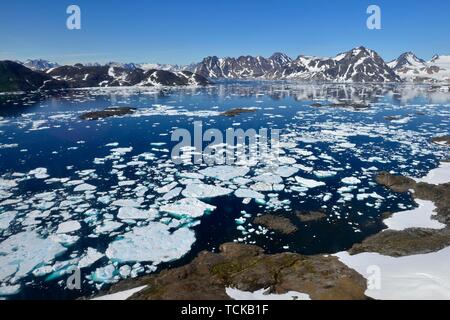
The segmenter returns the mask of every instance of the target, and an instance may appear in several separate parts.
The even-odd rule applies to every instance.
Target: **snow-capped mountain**
[[[276,53],[269,58],[265,58],[260,56],[242,56],[238,58],[219,58],[216,56],[211,56],[204,58],[202,62],[193,66],[193,72],[209,78],[229,78],[238,79],[261,78],[266,78],[273,79],[275,74],[291,61],[289,57],[280,53]]]
[[[242,56],[238,58],[219,58],[215,56],[206,58],[194,67],[193,72],[209,78],[268,79],[293,79],[307,81],[363,82],[395,82],[401,80],[375,51],[363,47],[359,47],[340,54],[333,58],[322,58],[307,56],[299,56],[297,59],[293,60],[286,55],[279,53],[274,54],[270,58],[246,56]]]
[[[388,64],[402,80],[413,82],[450,82],[450,56],[440,55],[435,55],[431,60],[427,62],[410,52],[401,54],[397,59],[392,61]]]
[[[137,86],[176,86],[199,85],[207,85],[212,82],[201,76],[188,71],[173,72],[153,69],[149,70],[111,65],[112,66],[85,66],[81,64],[77,64],[73,66],[63,66],[50,68],[45,72],[28,68],[21,64],[13,61],[0,61],[0,92],[19,91],[32,91],[71,88],[98,87]]]
[[[19,63],[30,69],[35,70],[43,71],[47,70],[51,68],[57,67],[60,65],[58,64],[47,60],[39,59],[35,59],[33,60],[29,59],[23,62],[16,61]]]
[[[425,66],[425,62],[424,60],[417,57],[414,53],[410,52],[408,52],[401,54],[397,59],[388,63],[388,66],[394,70],[395,71],[399,70],[403,68],[408,68],[421,67]]]
[[[72,66],[65,66],[49,69],[46,73],[55,79],[68,82],[71,87],[103,87],[126,86],[155,86],[159,85],[170,86],[199,85],[206,85],[210,83],[208,80],[201,76],[188,71],[184,71],[175,73],[163,70],[152,69],[148,70],[113,65],[97,66],[86,66],[79,64]]]

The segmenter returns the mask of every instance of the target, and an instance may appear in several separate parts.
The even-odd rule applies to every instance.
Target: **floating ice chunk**
[[[161,194],[166,193],[167,193],[177,186],[178,184],[178,182],[172,182],[168,184],[163,186],[163,187],[155,189],[156,192]]]
[[[277,159],[280,163],[285,164],[291,165],[296,164],[296,159],[291,157],[287,157],[286,156],[282,157],[278,157]]]
[[[252,182],[252,180],[247,178],[239,177],[237,177],[232,180],[234,184],[239,185],[246,185]]]
[[[80,238],[79,236],[74,236],[66,234],[54,234],[49,237],[51,240],[59,243],[66,247],[69,247],[76,243]]]
[[[131,275],[132,269],[129,265],[125,265],[119,268],[119,273],[122,278],[125,279],[129,277]]]
[[[361,183],[361,180],[357,178],[353,177],[347,177],[340,180],[345,184],[352,185],[356,185]]]
[[[104,255],[96,250],[90,247],[89,247],[83,257],[79,260],[78,264],[78,268],[80,268],[80,269],[89,267],[102,258]]]
[[[121,301],[126,300],[131,297],[136,293],[140,292],[146,288],[146,286],[143,286],[123,291],[108,295],[107,295],[92,299],[92,300],[107,301]]]
[[[124,234],[122,238],[111,243],[106,251],[106,255],[114,261],[123,262],[131,262],[150,261],[155,264],[172,261],[180,258],[190,251],[192,245],[195,241],[195,233],[191,230],[187,228],[181,228],[170,234],[169,227],[170,226],[157,222],[144,227],[136,227],[130,232]]]
[[[389,219],[383,220],[390,230],[395,230],[400,231],[404,230],[408,228],[421,228],[438,229],[442,229],[447,226],[432,218],[435,214],[436,207],[432,201],[428,201],[416,199],[415,201],[419,204],[419,207],[411,210],[394,213]]]
[[[310,179],[303,178],[296,176],[295,179],[300,185],[306,188],[314,188],[327,185],[324,182],[320,182]]]
[[[66,248],[59,244],[49,239],[43,239],[34,231],[28,231],[13,235],[4,241],[0,243],[0,282],[3,282],[13,276],[18,279],[24,277],[40,264],[52,262],[54,258],[65,252]]]
[[[184,188],[178,187],[173,189],[167,193],[162,197],[163,200],[168,201],[174,198],[178,197],[183,189]]]
[[[121,220],[143,220],[154,219],[158,214],[158,213],[155,209],[149,210],[142,210],[132,207],[120,207],[117,217]]]
[[[338,147],[346,149],[351,149],[356,147],[356,144],[351,143],[347,142],[345,142],[337,144]]]
[[[189,198],[197,198],[201,199],[206,198],[212,198],[227,195],[233,192],[233,189],[225,188],[213,185],[203,184],[189,184],[182,193],[184,197]]]
[[[287,178],[297,173],[299,170],[298,168],[287,166],[280,166],[275,172],[275,174],[284,178]]]
[[[118,147],[119,145],[119,143],[117,142],[112,142],[114,143],[109,143],[104,146],[108,147]]]
[[[312,167],[308,167],[301,164],[296,164],[295,167],[299,169],[308,173],[312,172],[315,169]]]
[[[140,207],[142,202],[141,200],[135,199],[120,199],[115,201],[110,205],[114,206],[123,207]]]
[[[255,177],[253,177],[254,182],[255,181],[262,182],[270,184],[279,184],[283,182],[283,179],[279,176],[274,174],[266,173]]]
[[[188,172],[183,172],[178,175],[182,178],[193,179],[200,179],[198,180],[204,179],[204,175],[198,173]]]
[[[227,295],[234,300],[254,300],[252,301],[259,300],[311,300],[309,295],[304,293],[300,293],[295,291],[290,291],[284,294],[272,294],[268,293],[270,289],[263,289],[253,292],[247,292],[232,288],[227,287],[226,290]]]
[[[10,180],[0,179],[0,189],[4,189],[5,190],[13,188],[17,186],[17,185],[16,181],[12,180]]]
[[[16,285],[12,285],[0,286],[0,297],[10,296],[18,294],[20,292],[21,286],[22,285],[18,284]]]
[[[265,195],[253,190],[249,189],[240,188],[235,191],[235,196],[239,198],[246,198],[261,199],[265,199]]]
[[[391,123],[400,124],[405,124],[409,122],[412,118],[410,117],[403,117],[405,118],[391,120]]]
[[[314,175],[318,178],[325,178],[334,176],[338,173],[335,171],[317,171],[313,173],[315,174]]]
[[[360,201],[370,198],[374,198],[379,200],[383,200],[384,198],[376,193],[377,192],[372,192],[374,193],[365,193],[359,194],[357,195],[357,199]]]
[[[103,204],[108,205],[111,201],[111,197],[109,196],[103,196],[101,197],[100,197],[96,200],[99,202]]]
[[[241,177],[246,175],[251,170],[247,167],[243,166],[229,166],[223,165],[225,166],[219,166],[209,167],[198,172],[201,174],[205,176],[215,178],[219,180],[224,181],[230,180],[237,177]]]
[[[197,218],[201,217],[206,213],[214,211],[216,207],[205,203],[195,198],[185,198],[171,204],[165,205],[160,207],[160,211],[168,213],[173,216],[177,218]]]
[[[74,192],[80,192],[91,191],[96,190],[96,187],[92,185],[85,183],[84,183],[75,187]]]
[[[273,185],[269,183],[263,182],[257,182],[250,186],[250,188],[256,191],[269,192],[273,190]]]
[[[123,155],[132,151],[133,149],[133,147],[129,147],[127,148],[119,148],[111,149],[111,152],[116,155]]]
[[[0,231],[4,229],[7,229],[12,221],[14,220],[17,214],[17,211],[9,211],[0,214]]]
[[[103,223],[103,224],[96,227],[95,232],[95,233],[99,234],[110,233],[122,227],[123,225],[123,223],[108,220]]]
[[[118,281],[119,280],[114,277],[117,275],[117,271],[114,265],[108,265],[105,267],[98,268],[95,270],[96,271],[91,273],[90,278],[93,281],[99,283],[114,283]]]
[[[60,224],[59,224],[58,228],[56,232],[58,234],[64,234],[73,232],[78,231],[81,227],[80,223],[77,221],[73,221],[67,221]]]
[[[121,187],[130,186],[136,185],[134,184],[137,182],[130,180],[126,181],[119,181],[118,185]]]
[[[35,177],[37,179],[46,179],[50,176],[47,173],[47,169],[45,168],[37,168],[30,171],[29,170],[29,175],[31,175]]]

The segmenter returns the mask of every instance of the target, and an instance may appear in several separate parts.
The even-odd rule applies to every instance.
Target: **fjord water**
[[[118,280],[120,267],[127,264],[140,275],[186,263],[203,250],[217,250],[221,243],[236,241],[262,246],[269,252],[291,251],[306,254],[333,253],[349,249],[354,244],[383,229],[382,213],[406,210],[416,206],[409,195],[392,193],[377,185],[374,179],[377,172],[386,171],[419,178],[449,157],[448,148],[431,142],[431,137],[450,134],[450,94],[447,86],[370,84],[364,85],[322,84],[267,82],[225,82],[205,88],[110,88],[67,91],[51,94],[0,94],[0,178],[17,183],[14,187],[0,186],[0,215],[13,211],[14,217],[0,226],[0,257],[3,242],[12,236],[33,231],[43,238],[51,238],[63,221],[78,221],[82,227],[69,234],[75,238],[60,242],[66,250],[49,261],[43,261],[17,280],[12,279],[6,265],[0,265],[0,281],[4,286],[21,285],[9,298],[63,299],[90,295]],[[171,226],[171,231],[189,227],[195,234],[195,242],[180,258],[158,264],[153,261],[138,261],[124,263],[107,257],[105,253],[110,244],[134,229],[154,221],[120,220],[117,216],[118,207],[99,202],[98,197],[110,197],[110,202],[121,199],[135,199],[140,186],[146,187],[140,209],[158,209],[160,194],[155,190],[173,181],[181,182],[180,172],[197,172],[206,167],[192,164],[171,165],[170,152],[177,142],[171,141],[171,134],[177,128],[184,128],[193,133],[193,121],[203,121],[203,131],[214,128],[225,132],[226,128],[256,129],[280,129],[286,167],[298,165],[299,173],[283,179],[284,191],[265,192],[266,202],[252,200],[248,205],[232,194],[201,200],[217,207],[212,213],[203,215],[200,219],[177,219],[162,213],[155,219]],[[252,222],[254,216],[269,213],[289,217],[299,230],[289,235],[259,230]],[[94,263],[82,269],[82,290],[66,290],[67,268],[78,264],[88,247],[95,249],[101,256]],[[137,108],[135,115],[87,122],[78,118],[83,112],[103,109],[112,106],[123,106]],[[328,219],[303,224],[296,218],[296,212],[324,211]],[[219,114],[234,108],[255,108],[255,112],[226,117]],[[95,231],[97,227],[111,221],[123,223],[118,228],[104,233]],[[111,264],[115,267],[114,277],[100,277],[92,274]],[[318,187],[304,187],[293,176],[325,183]],[[249,179],[264,172],[264,163],[250,167]],[[73,191],[80,180],[96,188],[92,190]],[[46,168],[43,178],[33,173],[36,168]],[[369,108],[355,109],[350,106],[355,103],[364,104]],[[41,273],[31,272],[44,266],[52,267]],[[335,102],[348,103],[348,107],[332,106]],[[114,148],[122,148],[113,157],[108,158]],[[61,207],[61,202],[70,199],[73,203]],[[215,179],[203,179],[205,183],[213,183]],[[28,219],[33,211],[36,218]],[[221,182],[229,187],[232,182]]]

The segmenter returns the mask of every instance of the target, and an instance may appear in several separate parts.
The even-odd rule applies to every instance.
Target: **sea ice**
[[[235,196],[239,198],[246,198],[261,199],[265,199],[265,195],[253,190],[249,189],[240,188],[235,191]]]
[[[225,188],[213,185],[203,184],[189,184],[182,193],[184,197],[189,198],[197,198],[201,199],[206,198],[212,198],[227,195],[234,191],[231,189]]]
[[[3,282],[13,276],[18,279],[24,277],[40,264],[53,262],[54,258],[65,252],[66,248],[59,244],[49,239],[43,239],[34,231],[26,231],[12,236],[0,243],[0,281]]]
[[[160,207],[160,211],[168,213],[173,216],[177,218],[197,218],[201,217],[206,213],[214,211],[216,207],[205,203],[195,198],[185,198],[170,204],[164,205]]]
[[[76,231],[78,231],[81,227],[80,223],[77,221],[67,221],[60,224],[59,224],[58,228],[56,232],[58,234],[63,234],[70,233]]]
[[[247,167],[243,166],[228,166],[224,165],[226,166],[219,166],[209,167],[198,172],[201,174],[205,176],[215,178],[219,180],[225,181],[233,179],[233,178],[245,176],[251,170]]]
[[[295,178],[298,183],[302,186],[306,188],[314,188],[327,185],[323,182],[319,182],[311,179],[302,178],[297,176]]]
[[[131,231],[125,234],[119,239],[111,243],[106,251],[106,255],[112,260],[124,263],[129,262],[152,261],[155,265],[163,262],[169,262],[180,258],[190,251],[192,245],[195,241],[195,233],[191,230],[187,228],[182,228],[170,233],[168,225],[156,222],[144,227],[136,227]]]
[[[121,220],[143,220],[154,219],[158,215],[157,211],[153,209],[149,210],[142,210],[132,207],[120,207],[119,210],[117,217]]]

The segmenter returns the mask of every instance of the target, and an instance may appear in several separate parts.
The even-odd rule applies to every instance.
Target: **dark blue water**
[[[97,225],[105,219],[115,219],[117,208],[97,203],[96,198],[107,193],[118,199],[134,198],[133,188],[141,184],[149,188],[141,208],[149,208],[155,203],[155,188],[164,184],[164,179],[175,173],[165,171],[163,165],[171,162],[169,152],[177,142],[171,142],[171,134],[177,127],[193,131],[193,121],[203,121],[204,130],[214,128],[224,132],[227,128],[256,129],[281,129],[282,140],[296,143],[295,149],[308,150],[313,157],[299,156],[292,147],[285,148],[286,156],[295,158],[298,165],[314,168],[311,172],[299,170],[296,176],[326,182],[325,186],[301,192],[290,190],[296,183],[294,179],[284,179],[285,191],[276,192],[278,200],[289,200],[287,204],[275,209],[252,201],[247,205],[233,195],[202,200],[217,207],[213,213],[202,217],[199,224],[193,227],[197,239],[182,259],[159,265],[159,269],[185,264],[203,250],[217,250],[221,243],[236,241],[260,245],[270,252],[292,251],[304,254],[333,253],[348,249],[354,244],[383,229],[381,216],[384,212],[404,210],[415,206],[410,196],[391,193],[373,182],[375,174],[383,170],[419,178],[438,165],[439,161],[449,156],[448,149],[429,142],[433,136],[450,134],[450,94],[426,86],[362,85],[301,85],[290,83],[252,82],[225,82],[212,87],[192,89],[122,89],[78,90],[49,95],[0,95],[0,177],[7,180],[16,179],[17,186],[9,190],[13,195],[0,201],[0,212],[17,211],[17,216],[0,234],[0,242],[23,231],[36,231],[43,237],[53,234],[59,223],[68,219],[80,221],[82,228],[74,233],[79,239],[54,261],[67,261],[78,257],[89,247],[104,253],[110,243],[134,227],[125,224],[112,235],[100,235],[96,238],[89,237]],[[48,178],[66,178],[79,181],[81,170],[96,170],[84,180],[97,188],[93,198],[81,199],[88,209],[100,210],[95,222],[89,225],[82,210],[63,213],[56,206],[51,215],[38,219],[36,224],[24,225],[24,219],[34,210],[35,194],[54,191],[56,204],[74,195],[73,188],[61,182],[51,183],[45,179],[30,178],[28,172],[36,168],[46,168]],[[49,281],[49,274],[41,276],[28,275],[16,281],[22,285],[19,293],[8,298],[25,299],[57,299],[74,298],[96,292],[99,287],[84,277],[110,262],[106,256],[84,270],[82,290],[65,290],[65,275]],[[264,212],[290,217],[300,230],[291,236],[274,233],[258,234],[250,232],[252,217]],[[80,113],[114,106],[132,106],[142,112],[158,109],[161,105],[171,108],[170,115],[153,113],[94,121],[79,120]],[[156,156],[141,171],[131,166],[120,167],[123,177],[137,182],[132,188],[118,187],[118,176],[112,173],[118,164],[126,164],[135,156],[149,152]],[[117,143],[119,147],[133,147],[132,151],[121,156],[121,160],[98,164],[93,160],[111,155],[110,143]],[[325,211],[328,219],[306,224],[296,219],[296,211]],[[334,102],[355,102],[371,105],[367,110],[356,111],[351,108],[310,107],[318,102],[324,105]],[[234,108],[256,108],[256,112],[230,118],[216,114]],[[361,182],[350,191],[338,191],[343,187],[342,178],[357,177]],[[202,167],[194,165],[174,166],[175,172],[183,171],[197,172]],[[244,224],[245,233],[238,229],[235,220],[243,215],[242,210],[249,216]],[[337,171],[335,176],[324,178],[316,177],[316,171]],[[381,199],[369,198],[359,201],[357,194],[376,193]],[[385,116],[398,116],[399,121],[388,122]],[[12,279],[4,278],[3,284],[13,284]],[[199,116],[201,111],[213,112],[208,116]],[[1,202],[19,198],[19,203]],[[327,202],[322,199],[327,193],[331,197]],[[26,177],[19,177],[13,173],[23,173]],[[257,165],[248,176],[254,176]],[[28,200],[28,209],[22,206]],[[345,200],[346,194],[354,196]]]

